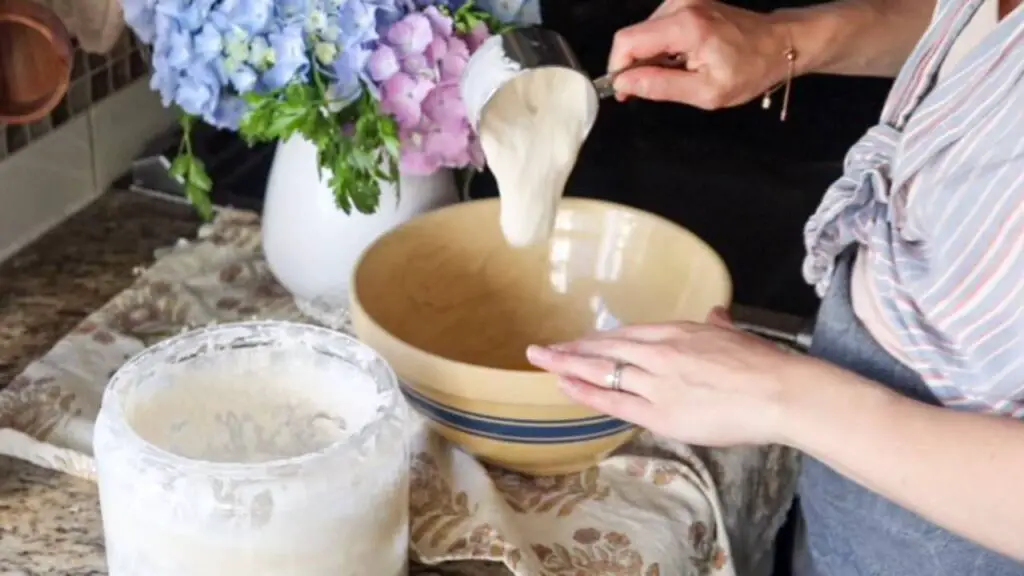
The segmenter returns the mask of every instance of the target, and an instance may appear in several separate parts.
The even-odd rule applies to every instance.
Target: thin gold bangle
[[[787,75],[784,81],[777,84],[765,92],[762,99],[762,108],[768,110],[772,104],[772,95],[780,88],[784,88],[782,106],[780,113],[780,121],[785,121],[787,117],[790,97],[793,81],[795,74],[795,62],[797,58],[797,52],[790,41],[789,46],[786,50],[783,55],[787,62]]]

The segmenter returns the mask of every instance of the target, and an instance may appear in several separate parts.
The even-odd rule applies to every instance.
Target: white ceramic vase
[[[376,213],[368,215],[353,211],[349,215],[336,207],[332,193],[318,175],[315,146],[305,138],[297,137],[278,144],[268,181],[262,220],[263,249],[271,271],[280,283],[292,294],[303,311],[308,311],[311,304],[345,305],[351,273],[360,255],[374,240],[391,229],[421,213],[457,202],[458,196],[453,173],[447,169],[428,176],[401,175],[398,185],[401,193],[399,202],[394,184],[382,183],[380,206]]]

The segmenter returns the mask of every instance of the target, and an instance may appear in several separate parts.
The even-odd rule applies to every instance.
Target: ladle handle
[[[681,54],[665,54],[653,57],[637,60],[625,67],[619,70],[611,72],[594,80],[593,83],[599,98],[602,99],[614,95],[614,82],[618,75],[624,72],[635,68],[652,66],[655,67],[677,69],[685,70],[687,66],[687,60],[685,55]]]

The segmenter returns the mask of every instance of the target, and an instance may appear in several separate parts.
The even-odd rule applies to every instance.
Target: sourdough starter
[[[568,68],[546,67],[519,72],[517,67],[504,56],[500,37],[492,37],[480,47],[474,58],[481,64],[467,69],[467,73],[486,75],[486,79],[465,79],[471,93],[478,86],[498,85],[498,89],[484,105],[470,96],[467,106],[483,105],[478,130],[485,157],[498,185],[500,200],[500,223],[503,234],[510,245],[520,247],[547,241],[554,227],[558,204],[594,119],[595,93],[591,81],[582,73]]]

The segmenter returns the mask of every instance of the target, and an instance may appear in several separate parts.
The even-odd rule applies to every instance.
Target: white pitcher
[[[353,269],[360,255],[379,236],[417,215],[459,201],[452,171],[445,169],[428,176],[401,175],[398,185],[401,191],[400,202],[393,184],[382,183],[380,205],[376,213],[368,215],[353,211],[350,215],[337,208],[331,191],[318,174],[315,145],[303,138],[298,137],[279,143],[268,180],[262,223],[263,248],[272,273],[304,309],[312,302],[326,302],[343,306],[347,301],[347,289]]]

